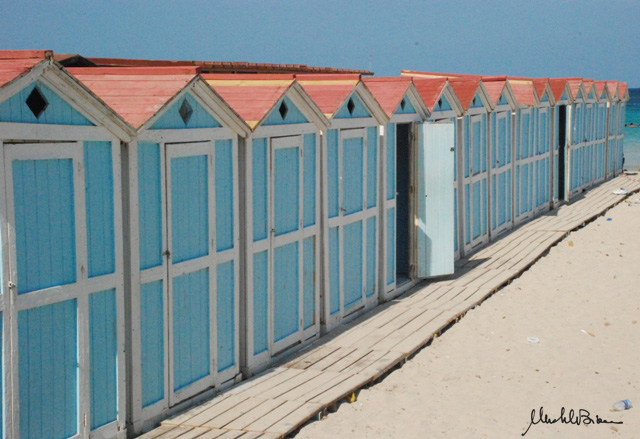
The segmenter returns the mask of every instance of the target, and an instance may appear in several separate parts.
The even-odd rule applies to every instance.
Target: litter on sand
[[[628,191],[624,188],[619,188],[621,189],[617,189],[611,192],[614,194],[617,195],[624,195],[628,194]]]
[[[528,336],[527,339],[528,342],[534,344],[535,344],[539,343],[540,339],[534,336]]]
[[[596,337],[594,336],[596,335],[591,332],[583,329],[580,331],[583,332],[583,333],[592,337]]]

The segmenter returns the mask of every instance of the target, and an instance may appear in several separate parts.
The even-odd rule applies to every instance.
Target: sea
[[[624,145],[624,155],[625,159],[624,168],[630,171],[634,171],[640,169],[640,88],[629,89],[630,99],[627,103],[626,108],[626,113]],[[628,127],[632,122],[637,128]]]

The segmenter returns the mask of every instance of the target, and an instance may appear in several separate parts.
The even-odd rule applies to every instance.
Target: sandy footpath
[[[557,423],[532,425],[525,438],[640,438],[640,205],[621,204],[584,228],[572,233],[519,278],[487,300],[409,361],[378,384],[361,391],[356,402],[342,404],[337,412],[320,421],[310,423],[299,432],[295,439],[326,438],[520,438],[531,422],[531,410],[543,407],[550,420],[559,417],[563,406],[568,419],[569,410],[587,409],[591,420],[601,419],[624,423],[618,425],[606,424],[576,425]],[[611,405],[618,399],[629,399],[637,406],[625,412],[611,412]],[[526,341],[529,336],[538,337],[539,343],[533,344]],[[636,202],[639,195],[629,197]]]

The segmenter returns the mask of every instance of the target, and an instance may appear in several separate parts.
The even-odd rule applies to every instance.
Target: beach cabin
[[[571,92],[566,79],[560,78],[549,79],[549,85],[552,91],[554,104],[551,108],[553,129],[553,136],[552,141],[553,147],[552,188],[553,203],[562,202],[568,199],[568,184],[567,176],[570,118]]]
[[[597,100],[595,107],[595,114],[594,147],[596,159],[594,171],[594,183],[599,183],[605,180],[606,176],[607,158],[606,144],[607,132],[607,113],[610,103],[610,99],[606,85],[606,81],[594,81],[594,90]]]
[[[429,111],[410,77],[393,77],[391,78],[365,78],[364,83],[384,110],[389,119],[384,131],[380,163],[382,170],[380,201],[382,212],[380,271],[382,300],[389,300],[412,286],[421,278],[453,271],[453,239],[449,235],[453,233],[453,208],[449,210],[449,218],[438,218],[438,212],[418,212],[416,202],[425,196],[417,195],[416,188],[425,186],[418,184],[419,175],[434,173],[417,167],[421,154],[419,140],[424,138],[418,131],[426,129],[422,124],[429,118]],[[438,249],[438,254],[426,255],[426,249],[420,249],[421,244],[426,245],[427,229],[416,227],[416,219],[418,224],[441,226],[450,225],[448,235],[443,229],[435,230],[431,233],[432,243],[430,249]],[[443,265],[442,271],[428,270],[437,268],[432,266],[427,267],[427,258]],[[445,238],[449,255],[437,244],[437,240]],[[420,260],[416,259],[419,254],[425,256]],[[450,170],[453,183],[453,165]],[[453,194],[453,184],[449,191]],[[453,198],[449,201],[453,207]]]
[[[506,77],[483,77],[482,81],[492,104],[493,111],[489,114],[490,184],[491,191],[490,198],[491,202],[490,211],[490,235],[493,240],[513,227],[513,216],[512,212],[513,192],[513,133],[514,113],[517,108],[517,103]]]
[[[590,79],[583,79],[583,85],[585,92],[585,116],[584,137],[585,141],[583,159],[583,166],[582,185],[585,187],[590,187],[593,185],[595,178],[597,155],[595,138],[597,125],[597,120],[596,122],[598,97],[594,81]]]
[[[358,75],[300,75],[296,78],[330,122],[324,138],[323,175],[323,202],[324,288],[322,323],[325,332],[377,305],[379,301],[379,270],[381,210],[379,206],[382,174],[380,163],[381,150],[380,131],[390,120],[384,110],[371,94]]]
[[[616,169],[619,169],[621,173],[624,169],[624,152],[623,145],[625,121],[626,121],[626,104],[630,99],[627,83],[625,82],[618,82],[618,93],[619,99],[618,103],[617,134],[617,142]]]
[[[320,110],[291,75],[207,75],[202,76],[229,104],[252,130],[245,141],[244,153],[241,158],[242,209],[241,216],[246,269],[243,273],[243,290],[247,292],[242,304],[242,320],[241,359],[244,375],[249,376],[271,365],[278,358],[317,338],[320,333],[321,224],[320,211],[321,181],[320,177],[322,150],[321,133],[326,132],[328,122]]]
[[[462,124],[461,128],[462,134],[460,146],[461,166],[459,189],[461,195],[462,207],[461,213],[462,225],[463,250],[466,255],[475,248],[488,242],[489,238],[489,170],[488,161],[489,157],[488,140],[488,115],[492,110],[490,99],[480,79],[470,78],[448,78],[450,83],[463,111]]]
[[[610,178],[614,177],[620,173],[621,169],[619,165],[618,156],[617,139],[618,141],[618,117],[620,100],[617,81],[607,81],[606,85],[608,90],[610,99],[607,118],[607,173]]]
[[[125,289],[121,193],[121,142],[127,142],[135,134],[133,129],[53,60],[51,51],[0,51],[0,166],[2,170],[0,197],[1,246],[0,295],[1,362],[2,390],[0,394],[0,437],[21,439],[60,438],[124,438],[126,434],[126,388],[124,379],[127,356],[125,349]]]
[[[582,192],[583,187],[584,169],[585,163],[584,158],[585,154],[586,136],[585,124],[586,118],[586,104],[587,98],[582,79],[580,78],[569,78],[568,83],[572,94],[571,129],[569,152],[569,178],[570,182],[569,191],[569,196],[572,197]]]
[[[454,203],[452,215],[453,215],[453,238],[454,260],[460,259],[462,246],[460,238],[462,234],[461,228],[462,224],[459,213],[463,211],[460,204],[458,175],[460,175],[459,156],[460,146],[462,135],[461,128],[462,126],[458,119],[463,113],[461,106],[451,86],[446,78],[424,78],[411,74],[407,71],[402,71],[403,75],[413,76],[413,82],[424,103],[425,103],[430,113],[429,121],[439,123],[452,123],[454,130],[453,185],[453,191]]]
[[[517,101],[517,108],[515,116],[515,145],[514,165],[515,169],[513,207],[514,205],[514,225],[518,225],[533,218],[535,210],[536,176],[537,147],[536,137],[538,133],[536,111],[539,102],[534,85],[531,80],[509,78],[509,84]]]
[[[535,114],[537,131],[535,137],[534,155],[535,157],[535,168],[534,172],[535,178],[534,214],[538,214],[547,211],[551,208],[552,199],[551,188],[552,183],[551,166],[552,153],[551,148],[554,124],[553,126],[551,115],[551,109],[554,103],[554,97],[548,79],[537,78],[532,80],[536,93],[538,99],[538,103],[535,108]]]
[[[239,379],[239,319],[240,255],[238,167],[239,146],[238,137],[248,136],[249,128],[201,78],[194,67],[142,67],[138,68],[69,68],[73,74],[136,129],[136,136],[128,145],[126,171],[128,209],[125,216],[129,229],[126,249],[129,255],[129,288],[127,305],[131,320],[127,329],[130,359],[129,374],[129,402],[131,431],[137,433],[146,430],[160,420],[192,403],[195,396],[201,399]]]

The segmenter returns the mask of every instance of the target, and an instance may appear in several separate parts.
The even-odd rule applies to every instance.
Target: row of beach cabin
[[[0,307],[2,396],[0,400],[2,438],[124,438],[152,428],[158,421],[261,371],[338,326],[415,285],[420,279],[453,274],[456,259],[621,171],[625,104],[629,98],[625,83],[578,79],[537,79],[437,74],[404,70],[400,77],[378,78],[351,73],[227,74],[205,73],[197,66],[62,67],[49,52],[0,51],[0,142],[1,284]]]

